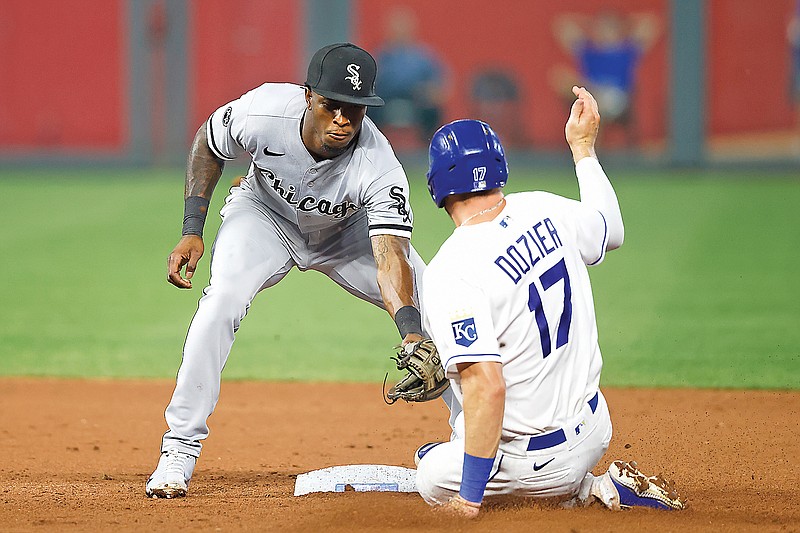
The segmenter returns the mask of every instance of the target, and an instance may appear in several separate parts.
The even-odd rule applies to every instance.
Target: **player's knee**
[[[445,449],[446,445],[440,445],[433,449],[421,459],[417,467],[416,484],[417,489],[422,498],[430,505],[441,505],[446,503],[457,494],[460,487],[460,479],[461,475],[460,468],[456,468],[456,464],[450,465],[446,454],[432,453],[440,448]]]
[[[251,301],[250,295],[244,293],[238,288],[234,286],[223,285],[221,286],[214,286],[207,288],[200,305],[212,310],[215,316],[232,320],[240,320],[246,313]]]
[[[424,459],[420,463],[417,469],[416,482],[416,488],[423,500],[430,505],[441,505],[447,502],[455,493],[447,490],[442,487],[441,481],[432,476],[434,468],[425,468],[425,463]],[[430,464],[429,460],[427,463]]]
[[[432,493],[432,485],[427,477],[421,474],[421,471],[418,467],[416,478],[416,487],[417,491],[426,503],[433,505],[434,504],[431,499]]]

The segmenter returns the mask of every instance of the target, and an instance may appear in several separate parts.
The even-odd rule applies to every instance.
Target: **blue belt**
[[[567,441],[566,435],[563,429],[558,429],[558,430],[540,435],[532,436],[530,439],[527,449],[529,451],[541,450],[553,447],[561,444]],[[587,402],[592,412],[595,413],[598,404],[599,396],[599,391]]]

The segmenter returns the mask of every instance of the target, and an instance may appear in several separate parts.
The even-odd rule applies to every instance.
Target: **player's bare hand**
[[[422,335],[415,333],[408,333],[402,340],[401,346],[405,346],[412,343],[421,341],[425,339]]]
[[[450,515],[470,519],[474,519],[478,517],[480,510],[481,504],[468,501],[464,499],[458,494],[449,500],[449,502],[442,507],[442,511]]]
[[[576,97],[570,111],[570,115],[565,128],[566,139],[573,154],[573,158],[576,163],[584,157],[596,157],[595,150],[595,142],[598,135],[600,120],[600,116],[597,103],[591,93],[583,87],[574,86],[572,90]]]
[[[192,288],[191,278],[194,274],[199,260],[202,256],[204,252],[204,244],[201,236],[194,235],[185,235],[178,243],[168,258],[168,281],[176,287],[188,289]],[[181,276],[181,271],[185,265],[185,278]]]

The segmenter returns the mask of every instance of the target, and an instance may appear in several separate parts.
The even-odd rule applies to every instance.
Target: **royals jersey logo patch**
[[[478,335],[474,321],[474,318],[468,318],[451,323],[453,333],[456,344],[466,347],[468,347],[478,339]]]

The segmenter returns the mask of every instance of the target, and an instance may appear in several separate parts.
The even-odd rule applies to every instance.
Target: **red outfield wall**
[[[0,128],[0,150],[39,149],[119,150],[127,141],[127,83],[125,61],[127,33],[123,12],[123,0],[0,0]]]
[[[790,128],[795,121],[790,98],[791,58],[787,37],[787,27],[797,0],[709,0],[708,59],[707,63],[710,82],[707,93],[709,126],[712,134],[765,131]]]
[[[476,118],[475,105],[470,96],[470,87],[474,76],[482,70],[499,69],[512,72],[520,89],[521,102],[518,108],[518,115],[526,137],[533,146],[561,149],[563,143],[563,128],[569,105],[554,90],[548,80],[550,71],[559,65],[574,65],[571,58],[560,46],[553,31],[553,20],[561,13],[597,14],[600,9],[583,0],[537,1],[494,0],[489,8],[484,0],[459,0],[457,8],[442,2],[431,2],[427,0],[407,0],[395,2],[375,2],[368,0],[357,0],[356,38],[371,50],[380,50],[387,19],[393,5],[408,6],[417,14],[419,39],[437,52],[449,70],[448,92],[451,96],[446,107],[445,121],[468,117]],[[641,123],[640,131],[644,138],[663,137],[666,122],[667,84],[666,62],[668,50],[668,29],[662,26],[660,39],[644,59],[638,72],[639,92],[636,99],[635,108]],[[635,12],[655,12],[663,20],[667,19],[668,0],[637,0]],[[632,11],[628,0],[607,0],[602,5],[626,13]],[[503,127],[496,128],[503,139]]]
[[[31,151],[79,153],[93,152],[120,153],[127,148],[129,127],[128,2],[122,0],[0,0],[0,117],[0,151],[11,154]],[[154,95],[151,108],[134,111],[151,114],[154,123],[152,137],[157,142],[164,137],[162,129],[169,120],[169,108],[178,105],[188,105],[187,145],[197,126],[218,106],[267,80],[284,81],[302,81],[297,75],[305,59],[302,51],[305,40],[303,2],[294,0],[205,0],[189,2],[190,16],[188,27],[190,57],[185,58],[189,65],[187,102],[164,102],[163,95]],[[164,66],[164,32],[170,32],[176,22],[168,20],[162,4],[133,3],[145,10],[145,36],[134,37],[148,60],[144,82],[155,92],[162,91],[172,74]]]
[[[523,103],[519,107],[519,119],[533,145],[560,147],[563,142],[563,124],[567,110],[549,83],[548,77],[554,66],[575,64],[558,44],[553,29],[553,20],[561,13],[599,14],[603,9],[632,14],[652,13],[658,17],[660,29],[658,41],[642,60],[637,75],[634,111],[643,140],[660,140],[666,136],[669,121],[670,41],[682,37],[671,33],[670,0],[606,0],[594,3],[583,0],[538,1],[494,0],[489,8],[484,0],[460,0],[456,6],[425,0],[374,1],[354,0],[356,12],[355,38],[372,50],[380,50],[387,16],[395,5],[410,7],[417,15],[420,39],[440,55],[450,72],[449,93],[445,119],[451,120],[474,114],[474,108],[469,92],[470,81],[477,71],[488,68],[513,70],[520,86]],[[790,75],[790,51],[787,44],[786,29],[796,0],[707,0],[707,47],[706,54],[708,130],[711,135],[730,134],[790,128],[794,119],[788,91]]]
[[[127,1],[123,0],[0,0],[0,151],[120,152],[126,149],[129,116],[128,39]],[[547,80],[552,67],[572,61],[558,46],[551,26],[555,17],[563,12],[594,14],[600,9],[584,0],[495,0],[488,9],[485,0],[459,0],[458,4],[421,0],[353,0],[352,39],[376,53],[384,39],[385,15],[393,5],[406,5],[418,13],[421,40],[436,50],[448,66],[449,78],[445,121],[474,114],[469,89],[473,75],[484,68],[501,68],[513,72],[521,91],[518,119],[531,146],[561,149],[566,108]],[[304,2],[297,0],[205,0],[190,3],[188,92],[189,120],[187,143],[197,126],[218,106],[265,81],[303,81],[305,66]],[[785,30],[795,0],[708,0],[707,95],[709,132],[713,135],[788,129],[794,116],[787,90],[790,78],[790,55]],[[605,0],[602,7],[628,13],[653,13],[661,17],[660,39],[645,57],[637,74],[638,90],[634,107],[644,141],[659,141],[666,136],[669,96],[669,55],[670,35],[669,0]],[[164,56],[151,52],[150,59]]]
[[[190,31],[192,42],[189,48],[192,52],[189,87],[191,92],[190,120],[194,128],[201,124],[216,108],[267,81],[302,83],[305,79],[304,26],[304,2],[293,0],[204,0],[192,4]]]

